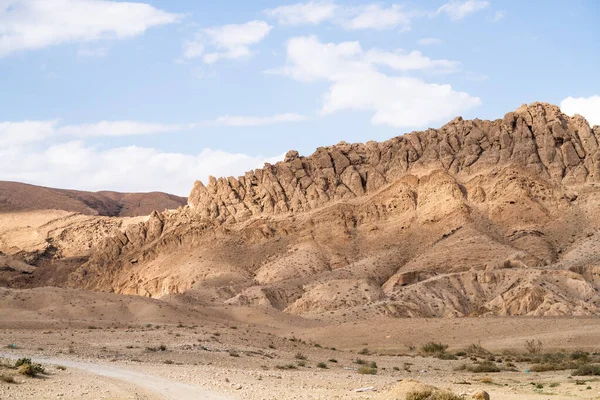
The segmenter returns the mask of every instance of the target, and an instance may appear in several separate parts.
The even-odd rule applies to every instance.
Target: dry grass
[[[407,394],[406,400],[463,400],[463,398],[451,392],[431,389],[423,389],[425,390],[412,391]]]

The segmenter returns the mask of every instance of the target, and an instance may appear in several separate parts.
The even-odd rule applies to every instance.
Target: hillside
[[[380,143],[346,144],[320,148],[308,158],[289,151],[285,161],[246,173],[243,177],[212,179],[205,185],[197,181],[189,198],[188,208],[152,214],[148,220],[113,230],[93,248],[83,264],[63,267],[70,287],[165,298],[184,303],[266,307],[309,318],[328,317],[341,322],[380,315],[396,317],[447,317],[507,315],[551,316],[600,314],[600,230],[600,148],[600,127],[590,127],[582,116],[567,117],[555,105],[532,103],[493,121],[455,119],[442,128],[407,134]],[[44,286],[48,269],[44,272],[10,278],[11,286]],[[53,244],[60,248],[60,237]]]
[[[41,210],[60,210],[80,213],[85,215],[114,216],[126,217],[148,215],[154,210],[175,209],[186,204],[185,198],[160,192],[144,193],[121,193],[109,191],[90,192],[49,188],[14,182],[0,181],[0,213]]]

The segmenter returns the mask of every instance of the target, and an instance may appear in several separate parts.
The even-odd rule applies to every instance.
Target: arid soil
[[[527,356],[526,340],[542,341],[542,352],[573,354],[576,350],[595,351],[600,340],[600,319],[551,317],[427,319],[370,318],[343,325],[331,320],[309,320],[266,309],[224,306],[195,308],[142,297],[49,288],[19,290],[3,289],[0,293],[3,317],[0,323],[0,340],[3,356],[37,358],[50,373],[39,378],[28,378],[9,371],[18,380],[17,384],[0,383],[1,398],[88,398],[149,399],[192,398],[186,390],[234,399],[404,399],[407,392],[413,389],[416,381],[469,396],[483,389],[494,399],[566,399],[572,398],[593,399],[600,397],[600,381],[593,377],[571,377],[571,369],[545,372],[526,372],[535,363],[518,360],[521,354]],[[454,360],[444,360],[421,354],[421,346],[431,341],[449,344],[448,353],[453,355],[475,343],[495,354],[495,364],[504,368],[512,361],[515,370],[509,371],[476,373],[457,369],[478,364],[466,355]],[[175,396],[151,386],[152,376],[185,385],[173,390]],[[358,359],[377,363],[377,375],[360,375]],[[359,394],[354,390],[372,386],[378,390]],[[56,365],[67,366],[66,370],[57,369]],[[322,361],[327,369],[317,367]],[[484,355],[477,360],[485,360],[490,356]]]

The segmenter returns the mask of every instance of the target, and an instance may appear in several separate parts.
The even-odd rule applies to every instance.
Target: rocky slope
[[[600,313],[599,203],[600,199],[600,127],[590,127],[582,116],[566,117],[556,106],[534,102],[493,121],[455,119],[442,128],[407,134],[381,143],[346,144],[320,148],[311,156],[303,157],[291,150],[283,162],[246,173],[244,177],[212,179],[205,185],[197,181],[190,195],[188,208],[152,214],[147,221],[129,225],[96,245],[88,262],[69,271],[69,286],[201,303],[268,307],[308,317],[328,316],[345,320],[365,315],[420,316],[541,315],[590,315]],[[27,284],[17,279],[12,284]]]
[[[145,193],[121,193],[108,191],[96,192],[89,192],[49,188],[14,182],[0,181],[0,213],[42,210],[59,210],[75,212],[87,215],[112,216],[128,217],[148,215],[154,210],[175,209],[186,204],[185,198],[159,192]]]

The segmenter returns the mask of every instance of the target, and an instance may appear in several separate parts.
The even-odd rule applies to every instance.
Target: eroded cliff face
[[[600,199],[599,126],[591,128],[581,116],[567,117],[556,106],[538,103],[521,107],[497,121],[467,121],[457,118],[440,129],[407,134],[381,143],[342,144],[320,149],[306,158],[291,150],[282,162],[246,173],[242,178],[211,178],[206,186],[198,181],[190,194],[188,207],[175,211],[152,214],[147,222],[127,227],[123,232],[105,239],[92,254],[89,261],[70,276],[70,286],[155,297],[178,295],[199,303],[271,307],[290,313],[311,316],[333,313],[342,319],[362,313],[400,316],[541,315],[596,314],[600,312],[597,245],[600,241]]]
[[[332,201],[353,199],[371,193],[409,174],[420,176],[434,169],[442,169],[453,175],[469,176],[494,168],[511,165],[524,169],[557,184],[568,186],[589,182],[598,182],[600,178],[600,155],[598,151],[599,127],[592,129],[582,117],[571,118],[561,113],[558,107],[542,103],[534,103],[507,114],[502,120],[490,121],[473,120],[466,121],[459,117],[438,130],[433,129],[408,134],[380,143],[353,144],[341,143],[335,146],[320,148],[310,157],[300,157],[296,151],[287,152],[285,161],[246,173],[242,178],[210,178],[207,186],[197,181],[189,197],[188,205],[200,216],[221,221],[242,221],[252,216],[267,213],[298,213],[316,209]]]

